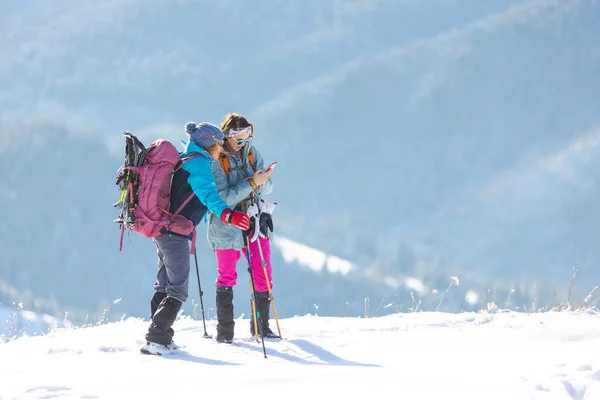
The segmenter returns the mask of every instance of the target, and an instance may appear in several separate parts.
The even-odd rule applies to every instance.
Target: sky
[[[285,397],[309,394],[318,398],[361,398],[382,394],[415,399],[479,399],[550,400],[594,399],[600,397],[600,363],[594,350],[600,347],[600,316],[597,311],[589,310],[585,312],[508,313],[412,313],[373,318],[322,317],[311,314],[280,320],[284,340],[267,340],[265,344],[266,360],[261,344],[249,337],[247,317],[236,321],[235,345],[218,344],[214,339],[204,339],[202,322],[193,320],[184,312],[174,324],[176,343],[182,347],[178,352],[162,356],[144,355],[139,352],[149,322],[136,318],[80,328],[59,328],[43,336],[23,337],[0,344],[1,399],[127,399],[134,398],[155,399],[222,395],[224,390],[233,398],[251,393]],[[208,322],[208,334],[215,334],[214,322]]]
[[[122,162],[124,129],[148,143],[158,137],[180,142],[187,121],[218,123],[230,111],[246,114],[256,127],[255,143],[267,163],[278,160],[271,201],[277,201],[276,235],[299,249],[314,249],[336,276],[352,264],[350,276],[376,274],[382,285],[414,278],[430,289],[454,276],[477,282],[480,295],[496,286],[528,295],[543,287],[550,302],[554,285],[561,294],[568,290],[572,267],[579,270],[576,292],[581,299],[599,283],[598,218],[600,134],[599,28],[599,0],[438,0],[333,0],[313,1],[109,0],[0,2],[0,169],[0,207],[11,211],[0,222],[0,240],[9,250],[0,263],[0,287],[10,286],[29,297],[54,298],[62,311],[80,305],[100,311],[118,297],[123,310],[141,317],[141,308],[126,296],[146,297],[138,288],[104,288],[105,297],[86,289],[90,282],[104,282],[117,276],[125,283],[140,279],[142,267],[119,274],[131,260],[154,266],[153,249],[135,242],[126,256],[114,253],[114,173]],[[351,296],[362,297],[378,292],[362,286],[328,298],[331,307]],[[313,291],[325,292],[341,286],[325,274],[313,275]],[[292,316],[321,297],[297,295],[288,312]],[[205,242],[200,244],[202,270],[215,270]],[[279,269],[277,280],[294,280],[293,270]],[[81,293],[93,293],[94,298],[81,298]],[[152,281],[151,268],[144,279]]]
[[[283,121],[288,113],[299,116],[314,111],[316,106],[335,100],[336,109],[355,110],[355,99],[339,96],[350,88],[360,96],[365,94],[360,82],[366,75],[373,84],[373,95],[381,95],[381,84],[389,83],[391,92],[384,100],[398,98],[399,113],[403,114],[443,95],[443,89],[458,84],[464,75],[485,74],[461,63],[485,52],[486,43],[496,51],[497,41],[508,42],[514,34],[540,43],[571,39],[570,22],[585,22],[597,13],[596,1],[568,0],[499,1],[492,3],[448,1],[431,2],[360,0],[286,3],[259,2],[251,7],[241,2],[139,0],[94,2],[69,0],[56,2],[37,1],[20,4],[4,3],[1,7],[4,22],[1,70],[4,75],[2,97],[4,142],[11,135],[18,135],[20,124],[63,124],[74,134],[92,134],[104,136],[124,128],[144,132],[150,137],[157,131],[167,134],[180,133],[183,123],[176,123],[177,110],[162,106],[160,99],[171,100],[180,92],[181,98],[176,104],[188,103],[183,110],[202,119],[218,120],[225,109],[242,108],[261,126],[266,126],[265,135],[269,139],[282,129],[271,126]],[[588,71],[583,63],[597,61],[597,53],[590,48],[589,60],[574,58],[570,60],[572,83],[583,81]],[[538,77],[526,70],[511,77],[520,80],[552,78],[552,66]],[[487,79],[507,80],[500,74],[504,66],[499,53]],[[579,58],[578,48],[594,41],[594,36],[583,36],[569,45]],[[540,47],[533,56],[540,58],[533,68],[550,60],[551,51]],[[521,62],[516,56],[527,58],[526,50],[511,45],[511,58]],[[128,112],[117,113],[114,106],[125,104]],[[382,75],[378,81],[373,79],[373,69]],[[226,17],[237,23],[221,24]],[[467,94],[453,93],[458,101]],[[375,112],[364,109],[365,116]]]

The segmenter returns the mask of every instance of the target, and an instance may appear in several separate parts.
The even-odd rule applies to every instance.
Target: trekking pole
[[[264,337],[262,323],[258,323],[261,317],[260,312],[257,308],[254,282],[251,265],[248,239],[246,231],[243,231],[242,234],[244,239],[244,243],[246,251],[246,257],[248,261],[248,269],[250,280],[251,300],[254,317],[255,337],[260,330],[260,335],[262,343],[264,358],[267,358],[264,340]]]
[[[204,332],[203,338],[212,338],[212,336],[207,333],[205,319],[205,315],[203,301],[203,292],[201,288],[201,284],[200,280],[198,264],[197,255],[196,251],[194,251],[194,256],[197,275],[197,279],[198,283],[200,300],[202,313],[202,318],[203,322]]]
[[[271,299],[271,303],[279,335],[280,338],[283,339],[281,332],[278,318],[275,305],[274,298],[272,295],[271,285],[269,281],[268,273],[266,267],[266,263],[263,255],[262,246],[259,237],[258,240],[258,245],[260,257],[267,286],[269,295]]]
[[[255,316],[256,314],[256,305],[254,291],[254,287],[252,279],[252,275],[250,271],[250,280],[249,278],[251,297],[251,301],[252,315]],[[247,235],[247,231],[243,231],[244,246],[247,250],[246,255],[250,267],[250,259],[248,243]],[[254,335],[257,342],[259,341],[258,337],[259,333],[259,329],[257,323],[257,319],[253,316],[252,320],[254,328]],[[252,199],[252,194],[251,197]]]
[[[249,278],[251,297],[251,301],[252,315],[256,316],[256,311],[257,311],[256,307],[255,300],[254,290],[252,282],[252,277],[250,280]],[[254,330],[254,334],[257,342],[259,342],[259,331],[256,318],[254,317],[253,317],[252,322],[253,320]]]

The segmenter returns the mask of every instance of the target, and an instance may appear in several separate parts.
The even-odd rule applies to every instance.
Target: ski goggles
[[[214,136],[204,136],[201,138],[208,139],[212,139],[217,143],[222,146],[223,146],[224,142],[224,139],[220,139]]]
[[[237,129],[230,128],[228,131],[228,137],[233,137],[246,134],[252,134],[253,130],[252,125],[242,128],[235,130]]]

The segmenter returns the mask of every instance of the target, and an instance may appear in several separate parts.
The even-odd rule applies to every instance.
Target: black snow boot
[[[176,319],[182,305],[182,302],[174,298],[167,296],[160,303],[154,315],[146,337],[147,341],[156,343],[167,346],[172,344],[174,332],[172,326]]]
[[[217,335],[216,340],[221,343],[230,343],[233,341],[234,333],[234,324],[235,326],[234,318],[233,295],[233,291],[232,287],[221,286],[217,286],[216,289],[217,325]]]
[[[259,321],[262,325],[263,334],[265,338],[279,338],[279,336],[272,331],[269,326],[270,310],[270,305],[271,299],[268,292],[255,292],[257,310],[260,314],[260,318]],[[252,336],[256,335],[255,334],[254,321],[254,314],[250,321],[250,331]],[[259,328],[259,336],[260,334],[260,326]]]
[[[153,296],[151,300],[151,310],[150,319],[152,319],[158,308],[160,304],[165,297],[167,297],[167,293],[165,292],[160,292],[156,291]]]

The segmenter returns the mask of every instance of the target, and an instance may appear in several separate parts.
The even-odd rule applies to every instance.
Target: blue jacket
[[[205,149],[197,145],[194,142],[190,141],[184,144],[184,150],[179,154],[182,158],[194,153],[199,153],[201,156],[194,157],[185,162],[181,168],[175,172],[171,187],[171,197],[170,210],[173,214],[193,192],[195,195],[185,207],[180,211],[180,215],[184,216],[193,222],[195,226],[199,224],[204,216],[207,210],[220,217],[223,211],[228,207],[217,191],[211,167],[215,162]]]
[[[246,212],[250,204],[250,195],[253,194],[255,201],[260,200],[262,196],[270,193],[274,189],[270,178],[261,186],[253,190],[248,178],[253,176],[255,171],[264,169],[264,162],[262,157],[254,147],[249,144],[244,146],[241,158],[224,150],[229,159],[230,167],[230,174],[228,178],[219,161],[215,162],[212,168],[217,190],[224,201],[234,210]],[[224,224],[217,216],[221,215],[211,212],[209,222],[207,237],[212,249],[234,249],[241,250],[243,246],[242,230],[234,226]],[[249,166],[248,153],[251,147],[255,165]]]

